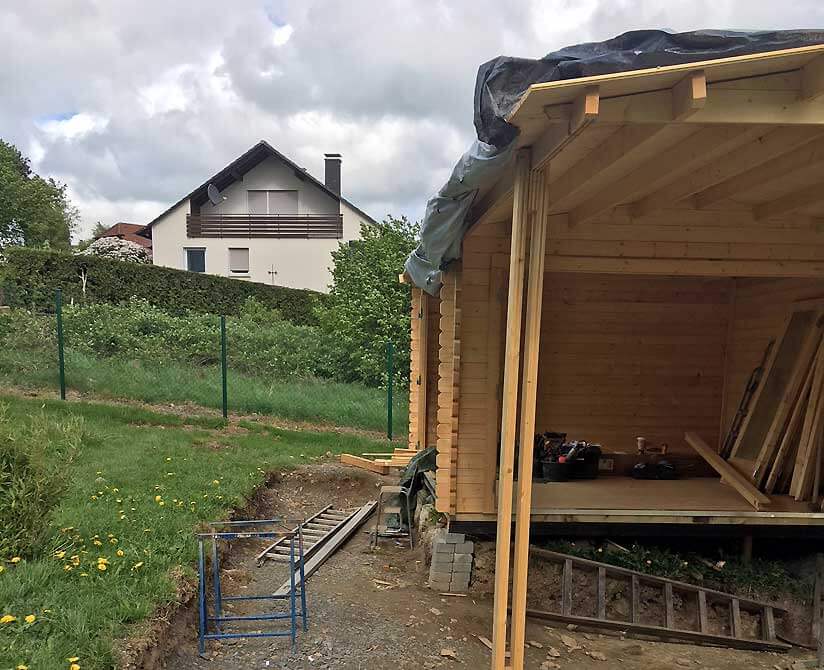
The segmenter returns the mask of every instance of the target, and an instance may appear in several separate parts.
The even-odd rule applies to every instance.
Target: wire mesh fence
[[[223,414],[260,414],[312,425],[343,427],[383,434],[390,440],[404,435],[408,426],[408,409],[392,343],[376,343],[386,349],[386,373],[381,387],[334,381],[319,376],[324,354],[312,330],[283,320],[270,321],[270,313],[223,316],[208,314],[170,315],[142,301],[133,301],[121,307],[105,304],[65,305],[60,291],[55,292],[52,310],[8,309],[0,313],[0,379],[6,386],[27,389],[51,388],[70,400],[77,396],[133,400],[179,407],[189,404],[220,410]]]

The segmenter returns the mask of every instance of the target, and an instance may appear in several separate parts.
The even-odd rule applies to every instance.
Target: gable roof
[[[209,184],[213,184],[222,191],[252,169],[268,158],[274,158],[291,168],[300,180],[308,182],[328,195],[335,200],[345,204],[372,223],[376,223],[375,219],[346,199],[328,188],[325,184],[313,176],[306,170],[277,150],[264,140],[263,139],[196,188],[169,207],[147,224],[145,228],[150,229],[157,221],[184,202],[191,199],[196,205],[201,205],[208,201],[207,188]]]

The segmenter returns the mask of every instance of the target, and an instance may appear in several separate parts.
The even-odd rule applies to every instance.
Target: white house
[[[331,253],[340,242],[358,239],[362,223],[376,223],[372,218],[341,196],[341,158],[339,154],[325,154],[325,181],[321,182],[264,141],[260,142],[146,225],[152,239],[154,264],[284,286],[326,291],[331,279]],[[221,193],[218,203],[213,205],[206,192],[211,184]]]

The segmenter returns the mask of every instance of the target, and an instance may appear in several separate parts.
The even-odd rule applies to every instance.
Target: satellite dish
[[[214,184],[210,183],[207,187],[207,195],[209,200],[213,206],[216,206],[222,202],[227,198],[221,195],[220,192]]]

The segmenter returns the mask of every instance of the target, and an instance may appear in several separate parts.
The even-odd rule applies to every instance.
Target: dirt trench
[[[287,638],[265,638],[207,642],[207,654],[200,658],[197,648],[195,602],[191,599],[170,618],[165,632],[143,655],[144,662],[131,665],[128,669],[165,668],[172,670],[234,670],[242,668],[293,668],[297,670],[336,670],[489,667],[490,653],[478,637],[491,637],[492,585],[494,578],[494,544],[478,543],[476,579],[467,597],[444,596],[426,588],[427,568],[422,547],[411,552],[405,544],[384,540],[377,551],[370,551],[368,534],[373,518],[340,550],[333,555],[307,583],[309,631],[299,633],[297,652],[291,652]],[[639,640],[528,620],[526,667],[547,670],[558,668],[643,670],[689,667],[720,670],[785,668],[800,655],[741,651]],[[354,507],[376,498],[379,486],[390,481],[378,475],[330,463],[311,465],[275,475],[246,512],[261,516],[308,516],[333,501],[337,507]],[[260,545],[237,544],[224,562],[224,593],[238,595],[270,591],[285,581],[282,565],[255,566],[253,558]],[[530,566],[530,606],[548,610],[557,604],[560,581],[556,567],[541,561]],[[585,575],[580,575],[574,586],[580,608],[594,607],[594,593]],[[644,617],[657,616],[660,604],[651,592],[642,595]],[[618,590],[611,599],[616,617],[625,600]],[[237,606],[231,613],[251,613],[251,608]]]

